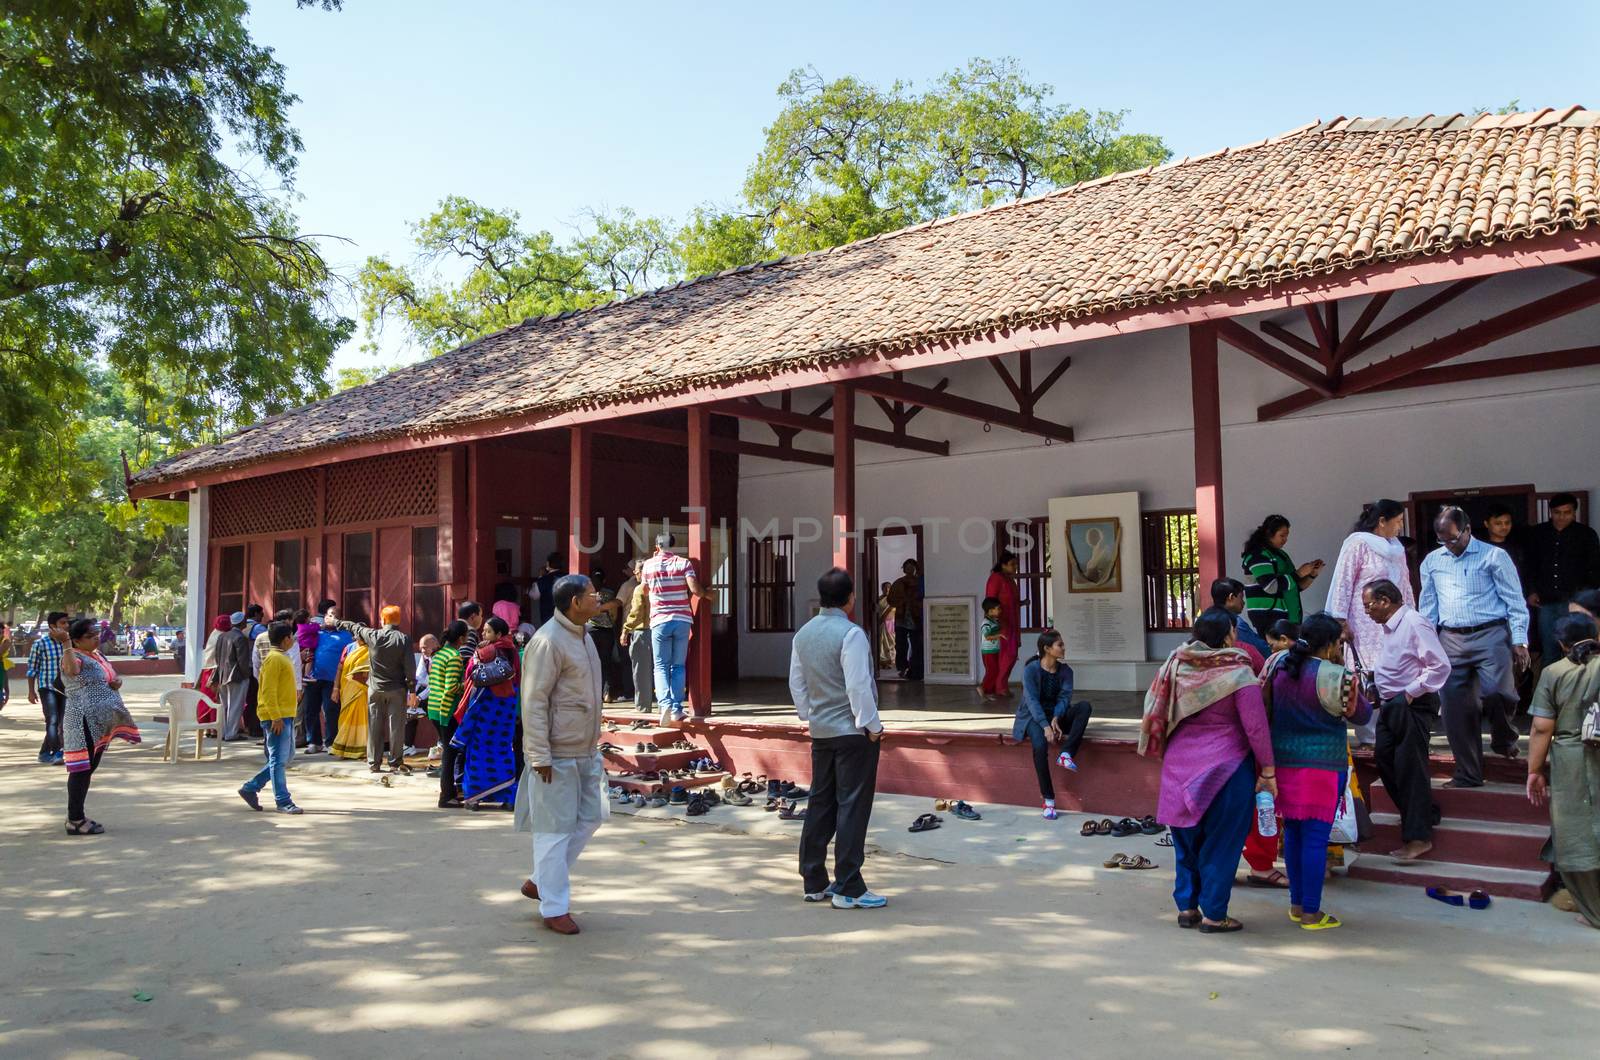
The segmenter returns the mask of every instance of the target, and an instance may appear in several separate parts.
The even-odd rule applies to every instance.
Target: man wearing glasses
[[[1528,644],[1529,616],[1519,578],[1507,553],[1473,537],[1466,513],[1457,507],[1444,507],[1433,524],[1440,545],[1422,561],[1418,610],[1436,629],[1452,670],[1442,690],[1444,729],[1456,763],[1451,787],[1482,787],[1482,713],[1488,711],[1492,750],[1508,758],[1516,758],[1519,734],[1510,722],[1518,703],[1514,670],[1526,670],[1530,663]]]

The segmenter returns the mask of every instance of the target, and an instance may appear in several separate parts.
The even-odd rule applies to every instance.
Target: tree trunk
[[[124,604],[124,587],[120,582],[114,592],[111,604],[109,620],[114,627],[120,625],[122,618],[122,612]]]

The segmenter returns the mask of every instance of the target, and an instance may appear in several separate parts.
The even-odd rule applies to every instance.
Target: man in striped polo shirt
[[[691,598],[708,598],[689,560],[671,552],[676,540],[672,534],[663,532],[655,538],[656,551],[642,566],[627,625],[633,628],[640,627],[647,607],[654,665],[656,697],[661,706],[661,721],[682,720],[685,716],[685,681],[689,639],[692,623]]]

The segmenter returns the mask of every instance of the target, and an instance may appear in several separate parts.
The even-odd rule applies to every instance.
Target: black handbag
[[[504,655],[497,653],[493,659],[487,662],[480,661],[475,664],[471,673],[471,680],[474,686],[481,688],[491,687],[511,679],[514,672],[514,665],[511,659]]]

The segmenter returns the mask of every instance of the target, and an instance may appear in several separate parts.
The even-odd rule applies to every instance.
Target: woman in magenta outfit
[[[982,689],[984,693],[997,696],[1009,696],[1009,675],[1018,657],[1021,631],[1020,597],[1017,586],[1018,557],[1010,551],[1002,551],[985,585],[984,596],[1000,600],[1000,651],[992,680],[986,680]]]
[[[1352,532],[1344,541],[1334,568],[1325,607],[1326,612],[1346,625],[1345,641],[1352,645],[1362,667],[1369,670],[1375,668],[1382,649],[1382,629],[1365,614],[1361,601],[1363,587],[1375,580],[1386,579],[1400,587],[1406,605],[1416,607],[1404,546],[1399,540],[1404,521],[1404,505],[1392,499],[1381,499],[1365,506]],[[1376,722],[1370,720],[1356,727],[1358,745],[1369,748],[1375,744]],[[1353,654],[1347,663],[1353,667],[1357,661]]]
[[[1268,706],[1279,790],[1277,809],[1284,819],[1284,858],[1290,882],[1290,917],[1308,931],[1341,927],[1341,921],[1321,908],[1330,832],[1346,788],[1348,762],[1347,719],[1359,724],[1371,715],[1371,704],[1360,694],[1355,674],[1342,665],[1341,622],[1324,612],[1307,617],[1289,651],[1274,654],[1261,678],[1264,700]]]
[[[1231,613],[1214,607],[1195,619],[1193,640],[1175,650],[1166,660],[1146,696],[1138,753],[1163,757],[1157,820],[1171,827],[1176,865],[1175,898],[1178,926],[1208,933],[1236,932],[1244,925],[1227,914],[1241,850],[1253,820],[1255,792],[1277,793],[1271,735],[1261,691],[1245,654],[1234,647],[1235,630]]]

